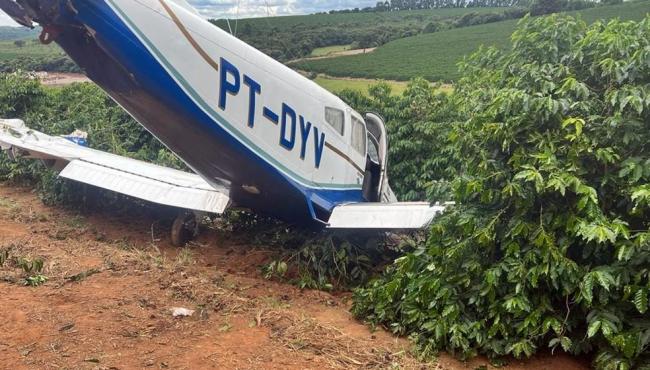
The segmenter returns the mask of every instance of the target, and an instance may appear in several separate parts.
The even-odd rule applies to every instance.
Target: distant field
[[[523,11],[519,8],[494,7],[476,8],[448,8],[399,11],[320,14],[272,17],[232,20],[210,20],[216,25],[274,58],[283,62],[308,57],[315,48],[337,45],[355,44],[367,48],[378,46],[394,40],[419,34],[429,27],[452,27],[463,15],[472,14],[465,20],[480,17],[487,13],[492,18],[505,19],[518,11]]]
[[[380,82],[380,80],[360,79],[351,79],[327,77],[323,76],[319,76],[313,81],[331,92],[337,93],[345,89],[357,90],[364,94],[368,94],[368,88]],[[399,81],[385,81],[390,85],[394,94],[397,95],[401,94],[407,88],[407,82]]]
[[[408,82],[403,81],[383,80],[361,79],[339,78],[320,75],[313,81],[333,93],[337,93],[345,89],[356,90],[366,95],[368,94],[368,88],[381,82],[388,83],[391,87],[393,95],[400,95],[407,89]],[[438,88],[438,91],[449,93],[453,91],[453,87],[449,85],[444,85]]]
[[[339,36],[349,38],[344,40],[338,39],[332,43],[345,44],[353,42],[355,36],[376,32],[378,26],[389,26],[390,30],[384,30],[395,37],[404,37],[404,32],[418,32],[430,22],[454,18],[469,13],[503,13],[507,8],[493,8],[441,9],[434,9],[407,11],[360,13],[322,14],[243,19],[230,22],[230,29],[225,20],[217,20],[213,22],[225,30],[232,29],[235,34],[270,55],[280,60],[289,60],[309,55],[312,49],[305,47],[305,43],[328,45],[322,39],[328,35],[335,39]],[[38,37],[40,28],[33,30],[14,27],[0,27],[0,62],[14,61],[16,66],[30,68],[22,61],[26,59],[34,60],[36,65],[41,65],[47,68],[47,63],[38,63],[38,59],[46,59],[63,55],[61,50],[55,45],[46,46],[31,42]],[[337,45],[314,50],[316,56],[343,50],[345,46]],[[21,48],[14,45],[16,39],[24,40],[27,45]],[[332,29],[351,31],[350,32],[332,36]],[[69,72],[66,67],[62,72]],[[242,36],[248,35],[249,40]]]
[[[350,50],[350,45],[333,45],[335,46],[322,47],[314,49],[310,55],[310,57],[320,57],[343,51]]]
[[[512,20],[415,36],[397,40],[380,47],[370,54],[339,57],[299,62],[293,65],[302,70],[312,71],[333,76],[350,77],[377,78],[396,80],[407,80],[414,77],[421,76],[433,81],[452,81],[458,77],[457,64],[463,57],[472,53],[481,45],[493,45],[497,47],[508,47],[509,39],[517,24],[517,20]],[[573,14],[579,13],[583,20],[590,23],[600,19],[609,19],[618,17],[628,20],[641,20],[650,10],[650,1],[644,1],[611,6],[606,6],[568,13]]]
[[[34,40],[24,39],[25,45],[21,47],[16,46],[14,41],[0,41],[0,60],[8,60],[18,58],[29,57],[38,58],[36,57],[64,55],[63,51],[55,44],[43,45]]]

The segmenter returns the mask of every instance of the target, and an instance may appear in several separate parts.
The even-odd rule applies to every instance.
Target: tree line
[[[558,11],[567,8],[571,10],[575,9],[575,4],[588,3],[577,8],[582,8],[599,4],[613,4],[622,3],[622,0],[607,0],[603,1],[587,0],[393,0],[387,1],[378,1],[375,6],[338,10],[330,10],[328,14],[345,13],[374,12],[427,9],[450,8],[469,8],[492,7],[516,7],[531,8],[536,6],[546,8],[550,7],[546,3],[556,3],[552,7]]]

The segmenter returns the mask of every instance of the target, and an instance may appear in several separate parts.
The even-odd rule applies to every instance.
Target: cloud
[[[2,11],[0,9],[0,26],[7,26],[20,27],[20,25],[19,25],[14,21],[6,14]]]
[[[188,0],[201,14],[208,18],[244,18],[266,16],[309,14],[332,10],[349,9],[357,7],[361,8],[375,5],[378,0]]]
[[[243,18],[267,16],[310,14],[320,12],[325,12],[331,10],[349,9],[357,7],[361,8],[375,5],[377,0],[188,0],[201,14],[207,18]],[[0,26],[19,26],[10,18],[4,12],[0,11]]]

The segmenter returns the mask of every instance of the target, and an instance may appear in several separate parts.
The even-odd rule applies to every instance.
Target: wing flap
[[[337,229],[380,229],[384,230],[397,229],[419,229],[424,228],[430,224],[433,218],[444,211],[446,207],[439,205],[431,205],[425,202],[398,202],[396,203],[355,203],[336,206],[333,210],[328,223],[328,228]]]
[[[141,199],[152,202],[176,207],[222,214],[229,204],[229,197],[223,193],[198,188],[182,186],[163,180],[156,179],[151,177],[146,177],[82,160],[73,160],[58,174],[62,177]]]
[[[223,213],[230,203],[227,187],[208,183],[198,175],[80,146],[61,137],[50,136],[27,128],[20,120],[0,120],[0,149],[17,152],[30,158],[54,160],[61,165],[56,167],[62,169],[59,176],[152,202],[187,209],[216,213]]]

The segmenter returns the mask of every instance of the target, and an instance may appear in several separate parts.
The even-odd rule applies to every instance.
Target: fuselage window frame
[[[361,155],[365,156],[367,151],[366,145],[367,137],[366,128],[364,122],[353,115],[352,118],[350,145]]]
[[[332,127],[342,136],[344,135],[345,131],[345,114],[343,110],[337,108],[325,106],[325,121]]]

